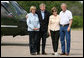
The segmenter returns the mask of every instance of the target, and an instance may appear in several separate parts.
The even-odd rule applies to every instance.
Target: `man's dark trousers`
[[[37,47],[37,52],[40,53],[40,42],[42,38],[42,53],[46,53],[45,52],[46,40],[47,32],[43,31],[40,31],[39,33],[39,37]]]
[[[46,53],[45,52],[46,39],[48,27],[49,19],[50,14],[46,9],[44,12],[44,19],[42,19],[41,10],[39,10],[35,13],[37,13],[39,18],[40,24],[40,30],[39,34],[40,32],[39,36],[37,48],[37,53],[40,53],[40,41],[42,38],[42,54]]]

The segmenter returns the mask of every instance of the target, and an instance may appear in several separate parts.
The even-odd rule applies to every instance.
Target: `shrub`
[[[72,12],[74,17],[73,16],[73,21],[72,28],[78,28],[83,27],[83,4],[79,3],[81,2],[75,1],[17,1],[20,5],[21,6],[28,12],[29,12],[30,5],[31,7],[33,5],[37,7],[38,10],[39,8],[39,4],[41,3],[45,3],[46,5],[46,9],[50,12],[51,12],[51,8],[55,6],[58,10],[58,15],[61,10],[60,6],[62,2],[63,3],[66,3],[68,5],[68,9]]]
[[[82,28],[83,26],[83,16],[74,16],[73,19],[72,28]]]

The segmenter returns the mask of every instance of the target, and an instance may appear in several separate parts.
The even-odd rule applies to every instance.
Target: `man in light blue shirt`
[[[46,5],[43,3],[42,2],[39,6],[40,8],[41,9],[36,11],[36,12],[38,15],[40,23],[40,27],[39,36],[37,48],[37,53],[39,56],[40,52],[40,44],[42,38],[42,54],[45,55],[46,55],[45,49],[46,43],[47,33],[48,29],[48,25],[50,13],[46,10]]]

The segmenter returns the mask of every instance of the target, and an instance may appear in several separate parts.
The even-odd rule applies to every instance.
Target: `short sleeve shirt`
[[[65,12],[61,11],[59,15],[60,15],[60,24],[62,25],[69,24],[69,22],[72,18],[73,19],[71,11],[67,10]]]

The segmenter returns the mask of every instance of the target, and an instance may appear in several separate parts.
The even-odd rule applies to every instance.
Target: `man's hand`
[[[70,27],[68,27],[67,31],[69,32],[70,31]]]
[[[28,18],[27,14],[26,17],[25,15],[26,19]]]
[[[69,32],[72,24],[72,20],[71,18],[69,26],[67,30]]]
[[[39,28],[35,28],[32,30],[39,30]]]

